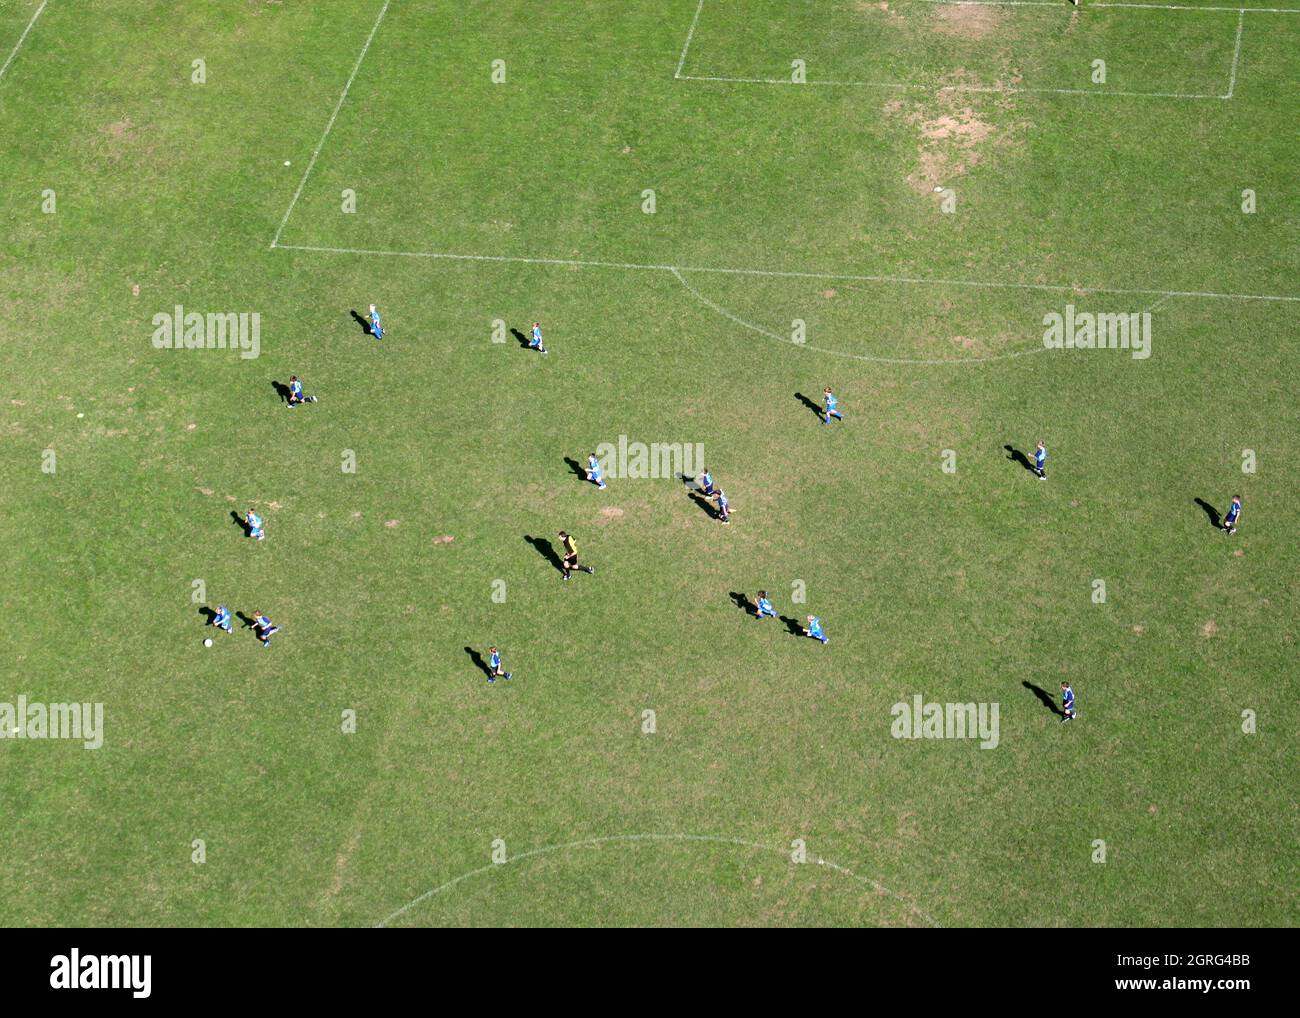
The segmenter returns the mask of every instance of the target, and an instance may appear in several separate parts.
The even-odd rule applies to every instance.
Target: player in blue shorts
[[[1040,440],[1037,444],[1036,450],[1034,456],[1034,470],[1037,475],[1039,480],[1045,480],[1045,462],[1047,457],[1047,453],[1044,443]]]
[[[543,337],[539,321],[532,324],[529,347],[544,354],[548,353],[543,344]]]
[[[263,519],[251,509],[247,512],[245,521],[247,528],[247,536],[259,540],[263,540],[265,536],[263,526]]]
[[[705,498],[712,498],[715,493],[714,483],[710,472],[706,469],[699,477],[697,482]]]
[[[761,619],[765,617],[771,617],[776,618],[777,614],[772,605],[765,590],[759,590],[756,604],[756,618]]]
[[[1061,724],[1075,719],[1075,698],[1073,690],[1068,682],[1063,681],[1061,684],[1062,711]]]
[[[588,480],[597,485],[598,489],[604,490],[608,487],[603,476],[603,469],[598,458],[595,453],[589,454],[586,476]]]
[[[817,639],[824,645],[828,643],[829,639],[824,634],[820,620],[818,616],[808,615],[807,620],[808,624],[804,631],[807,636]]]
[[[1239,496],[1233,495],[1229,509],[1223,521],[1222,527],[1225,534],[1234,534],[1236,531],[1236,526],[1241,514],[1241,501]]]
[[[487,680],[489,684],[494,684],[498,677],[502,677],[507,681],[512,678],[512,672],[506,672],[502,670],[501,656],[497,648],[494,646],[489,649],[489,676]]]
[[[842,423],[843,415],[838,409],[838,402],[837,397],[833,394],[831,389],[828,387],[824,389],[823,395],[825,406],[825,415],[824,424],[830,425],[832,417],[838,418]]]
[[[375,304],[369,304],[369,324],[371,333],[376,340],[382,340],[383,336],[383,330],[380,315]]]
[[[289,388],[288,407],[293,407],[305,403],[313,403],[318,402],[317,397],[310,395],[304,395],[302,384],[296,375],[290,377]]]
[[[221,628],[228,633],[233,633],[233,622],[231,614],[225,605],[218,605],[214,616],[211,621],[212,626]]]
[[[720,520],[724,525],[729,524],[730,520],[730,506],[729,501],[724,491],[719,488],[716,494],[718,516]]]
[[[270,646],[270,637],[280,631],[280,627],[274,625],[271,620],[259,611],[255,611],[253,615],[253,625],[257,636],[264,648]]]

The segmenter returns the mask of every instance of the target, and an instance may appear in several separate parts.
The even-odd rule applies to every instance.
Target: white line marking
[[[1195,11],[1226,13],[1237,12],[1239,17],[1228,91],[1224,94],[1141,92],[1059,88],[1021,88],[997,86],[948,85],[939,87],[937,91],[1008,94],[1047,94],[1201,100],[1206,99],[1229,100],[1234,97],[1237,68],[1240,55],[1245,13],[1300,13],[1300,8],[1209,7],[1183,5],[1116,2],[1097,2],[1086,5],[1095,8]],[[676,80],[748,84],[787,85],[818,85],[838,87],[917,89],[929,90],[934,86],[912,83],[851,81],[827,79],[795,82],[787,78],[780,79],[726,76],[684,75],[682,70],[706,0],[700,0],[674,76]],[[937,5],[965,6],[1060,7],[1060,0],[916,0]]]
[[[775,851],[785,856],[785,849],[738,839],[703,835],[677,834],[641,834],[600,837],[536,849],[508,858],[505,863],[490,863],[465,873],[424,893],[379,921],[375,927],[383,927],[425,901],[462,882],[484,873],[535,857],[580,848],[623,842],[693,842],[737,846],[768,852]],[[847,868],[831,861],[819,857],[801,865],[822,865],[857,882],[870,886],[879,893],[895,898],[911,912],[933,927],[940,928],[940,924],[926,913],[903,897],[870,878],[857,875]]]
[[[571,259],[347,248],[279,244],[276,249],[333,254],[420,258],[439,260],[547,265],[554,266],[690,273],[704,273],[763,277],[921,285],[1056,292],[1101,293],[1127,295],[1144,295],[1272,302],[1300,303],[1300,295],[1254,294],[1212,291],[1168,290],[1157,288],[1131,288],[936,278],[715,267],[709,267]]]
[[[282,219],[270,246],[274,249],[278,244],[281,235],[299,199],[327,138],[332,129],[343,104],[381,23],[392,1],[386,0],[372,28],[321,137],[313,153],[291,202]]]
[[[919,83],[873,82],[820,79],[812,79],[796,83],[789,79],[746,78],[740,77],[680,75],[677,80],[797,86],[814,85],[843,87],[886,88],[1006,94],[1035,93],[1082,95],[1101,97],[1133,97],[1195,99],[1229,99],[1231,95],[1119,91],[1100,89],[1024,88],[1004,86],[949,85],[936,87]],[[937,2],[937,0],[923,0],[923,2]],[[945,0],[950,3],[956,0]]]
[[[941,365],[967,365],[1012,358],[1043,351],[1048,348],[1042,345],[1029,349],[998,354],[989,357],[923,359],[919,358],[889,358],[855,353],[796,343],[790,338],[771,332],[742,319],[710,299],[689,283],[675,268],[672,273],[682,285],[703,304],[724,317],[745,328],[777,341],[802,349],[855,360],[887,364],[936,366]]]
[[[704,5],[704,0],[699,0],[692,23],[682,50],[680,59],[674,76],[679,79],[686,61],[688,52]]]
[[[1245,10],[1239,13],[1239,17],[1236,34],[1236,41],[1232,61],[1228,91],[1222,98],[1229,99],[1233,97],[1237,75],[1239,59],[1241,52]]]
[[[43,0],[24,30],[5,62],[0,68],[0,78],[2,78],[17,54],[34,25],[48,4],[48,0]]]
[[[1208,6],[1119,2],[1090,2],[1085,5],[1092,8],[1108,8],[1194,11],[1230,13],[1234,12],[1251,13],[1300,13],[1300,8],[1268,8],[1254,7]],[[1059,0],[916,0],[920,2],[961,6],[1036,6],[1061,7]]]

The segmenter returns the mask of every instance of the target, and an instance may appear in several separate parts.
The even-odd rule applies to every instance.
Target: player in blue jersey
[[[729,524],[730,520],[730,504],[725,492],[719,489],[716,494],[718,517],[723,524]]]
[[[1033,468],[1039,480],[1046,480],[1045,463],[1047,456],[1047,451],[1043,442],[1040,440],[1037,444],[1036,450],[1034,456],[1034,463]]]
[[[1062,711],[1061,724],[1075,719],[1075,698],[1073,690],[1068,682],[1062,681],[1061,686]]]
[[[838,400],[829,387],[824,389],[823,397],[825,405],[825,411],[824,424],[830,425],[832,417],[838,418],[842,423],[843,415],[838,409]]]
[[[280,631],[280,627],[274,625],[271,620],[259,611],[254,611],[253,616],[253,625],[257,636],[264,648],[270,646],[270,637]]]
[[[489,684],[494,684],[498,677],[502,677],[506,680],[512,679],[512,672],[507,672],[502,669],[501,656],[497,648],[494,646],[489,648],[489,675],[487,680]]]
[[[765,590],[759,590],[756,602],[756,618],[761,619],[765,617],[771,617],[776,618],[777,614],[772,605]]]
[[[380,315],[375,304],[371,303],[369,306],[369,325],[371,333],[376,340],[382,340],[383,336],[383,330]]]
[[[265,536],[263,526],[263,518],[250,508],[247,512],[245,521],[247,529],[247,536],[259,540],[263,540]]]
[[[1236,531],[1236,526],[1241,514],[1241,501],[1239,496],[1234,495],[1227,513],[1224,518],[1222,526],[1224,534],[1234,534]]]
[[[603,476],[603,469],[596,454],[593,453],[588,456],[588,465],[586,471],[586,479],[597,485],[598,489],[604,490],[608,487]]]
[[[288,406],[293,407],[305,403],[314,403],[318,401],[316,396],[308,395],[304,395],[302,384],[296,375],[290,377],[289,387]]]
[[[228,633],[233,633],[233,622],[231,614],[225,605],[218,605],[215,613],[210,623],[216,627],[221,628]]]
[[[529,343],[529,348],[536,350],[543,354],[548,353],[543,344],[543,337],[539,322],[534,322],[532,325]]]
[[[808,615],[807,620],[808,624],[804,631],[805,635],[818,640],[824,645],[829,642],[829,638],[825,636],[822,627],[821,621],[818,616]]]
[[[697,479],[697,483],[705,498],[712,498],[715,493],[714,483],[710,472],[706,468]]]

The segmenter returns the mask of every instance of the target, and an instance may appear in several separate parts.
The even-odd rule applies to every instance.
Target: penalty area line
[[[276,248],[285,227],[302,193],[335,122],[378,30],[391,4],[391,0],[385,1],[360,53],[314,151],[289,206],[286,210],[270,246]]]
[[[1281,295],[1198,290],[1172,290],[1154,287],[1122,287],[905,276],[698,266],[498,255],[481,255],[434,252],[328,247],[324,246],[276,244],[275,250],[360,256],[399,257],[419,259],[606,269],[693,274],[691,273],[779,278],[861,282],[906,285],[921,285],[1092,294],[1141,295],[1267,302],[1300,303],[1300,295]]]
[[[42,0],[39,6],[19,38],[13,49],[4,63],[0,68],[0,78],[3,78],[33,27],[47,6],[49,0]]]

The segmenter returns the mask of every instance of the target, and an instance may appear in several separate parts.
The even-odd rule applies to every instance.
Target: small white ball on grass
[[[206,638],[204,641],[204,647],[211,647],[213,644],[213,640],[210,638]]]
[[[283,163],[286,167],[291,165],[291,161],[287,160]]]

